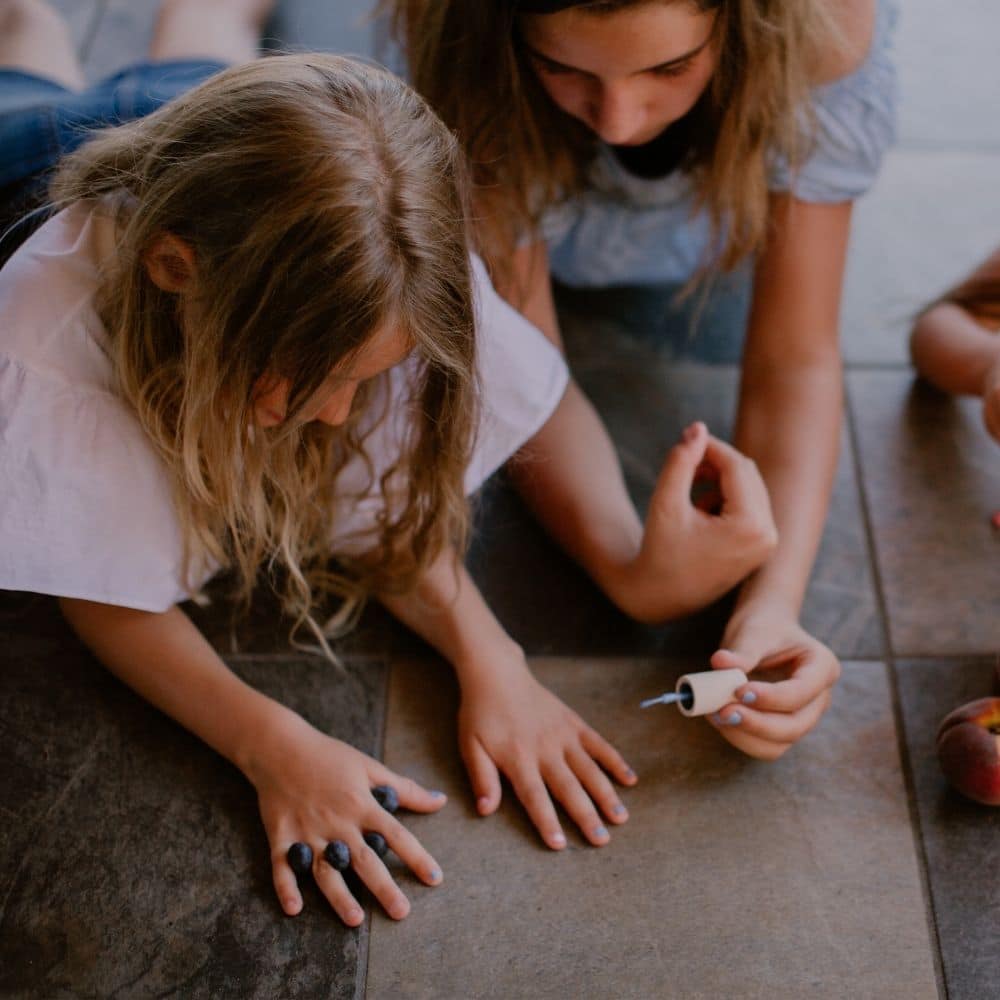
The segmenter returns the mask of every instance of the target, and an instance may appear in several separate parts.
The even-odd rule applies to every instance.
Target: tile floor
[[[948,792],[937,768],[932,742],[938,721],[952,706],[991,693],[1000,632],[990,605],[998,583],[989,515],[1000,503],[997,455],[969,401],[954,402],[914,383],[904,359],[907,316],[988,250],[1000,237],[1000,133],[990,97],[1000,94],[1000,63],[992,56],[1000,12],[989,0],[956,0],[945,15],[933,0],[906,0],[897,43],[904,102],[899,139],[875,190],[858,205],[843,315],[849,408],[831,513],[806,604],[805,623],[845,661],[835,705],[817,733],[776,765],[756,764],[727,749],[708,728],[667,710],[639,714],[635,703],[700,663],[717,636],[724,608],[657,630],[625,621],[540,533],[500,478],[486,490],[470,564],[488,598],[546,682],[630,754],[643,780],[626,798],[633,818],[600,852],[576,840],[558,857],[538,846],[521,811],[507,803],[492,820],[475,819],[454,747],[454,686],[443,666],[405,630],[373,611],[346,647],[347,675],[289,651],[284,627],[265,600],[234,630],[223,605],[196,614],[235,670],[335,734],[452,795],[444,814],[411,822],[446,870],[446,885],[431,891],[403,878],[415,904],[411,919],[396,925],[375,913],[359,932],[342,929],[313,891],[297,920],[283,919],[271,897],[266,847],[251,792],[230,767],[111,679],[78,645],[49,600],[11,594],[0,599],[0,647],[5,650],[0,697],[0,994],[5,997],[504,997],[822,997],[990,1000],[1000,993],[1000,815]],[[723,429],[732,417],[733,368],[666,364],[616,326],[567,315],[574,367],[612,430],[637,501],[647,498],[660,453],[686,422],[698,416]],[[90,75],[111,71],[142,52],[156,0],[62,0]],[[381,44],[380,26],[364,22],[364,0],[284,0],[269,33],[277,43],[369,52]],[[611,337],[614,352],[590,350]]]

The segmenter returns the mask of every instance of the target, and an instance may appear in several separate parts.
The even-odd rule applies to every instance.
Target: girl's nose
[[[345,423],[348,419],[357,388],[356,384],[352,383],[343,386],[334,392],[314,418],[330,426],[339,426]]]
[[[643,114],[642,104],[637,95],[631,92],[626,83],[605,86],[600,94],[596,99],[591,111],[591,124],[595,132],[609,145],[618,145],[629,141],[639,132]]]

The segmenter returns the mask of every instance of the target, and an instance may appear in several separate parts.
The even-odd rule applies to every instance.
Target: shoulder
[[[840,0],[839,4],[833,5],[832,20],[832,30],[836,35],[836,44],[825,48],[819,55],[813,74],[814,85],[826,85],[851,75],[860,68],[867,58],[874,38],[878,0]]]

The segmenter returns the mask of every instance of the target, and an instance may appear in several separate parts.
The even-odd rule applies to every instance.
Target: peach
[[[1000,805],[1000,697],[987,697],[966,704],[948,714],[941,723],[937,738],[937,748],[940,765],[946,778],[959,792],[976,801],[988,805]]]

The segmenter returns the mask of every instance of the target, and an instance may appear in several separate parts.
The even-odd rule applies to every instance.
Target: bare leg
[[[73,90],[84,88],[84,78],[66,22],[45,0],[0,0],[0,66],[23,70],[55,81]]]
[[[274,0],[163,0],[149,51],[152,60],[207,58],[236,64],[257,58],[261,29],[274,4]]]

